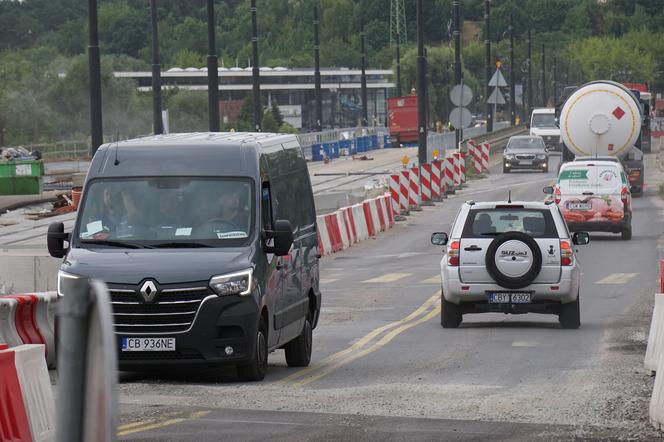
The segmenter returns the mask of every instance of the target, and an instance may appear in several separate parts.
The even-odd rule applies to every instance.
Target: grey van
[[[62,222],[49,225],[48,246],[51,256],[64,258],[58,279],[84,277],[106,281],[111,295],[120,369],[132,371],[177,366],[235,366],[240,380],[262,380],[266,374],[268,353],[283,347],[288,366],[308,366],[311,357],[312,335],[320,314],[319,255],[314,202],[306,162],[296,136],[290,135],[235,133],[194,133],[155,136],[102,145],[91,162],[73,232],[65,233]]]

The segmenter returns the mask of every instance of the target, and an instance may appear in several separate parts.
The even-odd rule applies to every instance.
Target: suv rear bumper
[[[532,284],[520,290],[510,290],[495,284],[478,284],[462,283],[458,278],[450,277],[442,277],[442,290],[445,300],[457,304],[465,304],[470,303],[479,305],[486,304],[486,311],[504,311],[502,310],[489,310],[501,304],[488,304],[488,292],[527,292],[532,293],[532,304],[519,304],[518,309],[532,309],[527,311],[534,311],[538,309],[538,305],[545,303],[564,304],[572,302],[578,299],[580,279],[580,270],[576,265],[563,270],[563,276],[558,283],[546,284]],[[451,274],[455,272],[447,269]]]

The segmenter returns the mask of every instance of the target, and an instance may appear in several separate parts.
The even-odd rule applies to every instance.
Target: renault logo
[[[156,296],[158,291],[154,282],[148,279],[142,286],[140,290],[140,293],[143,299],[146,303],[150,303],[154,302]]]

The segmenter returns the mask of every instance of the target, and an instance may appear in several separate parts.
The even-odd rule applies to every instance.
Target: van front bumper
[[[134,371],[149,370],[165,366],[217,366],[245,364],[252,358],[255,351],[255,336],[259,320],[259,309],[254,296],[228,296],[226,297],[210,297],[201,304],[195,319],[188,331],[178,333],[144,334],[139,333],[129,334],[116,332],[116,337],[120,370]],[[175,338],[175,351],[148,351],[134,352],[122,351],[122,337]],[[232,347],[233,351],[231,355],[226,354],[226,347]]]

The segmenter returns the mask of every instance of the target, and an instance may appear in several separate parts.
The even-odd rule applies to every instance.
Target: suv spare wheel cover
[[[487,249],[486,262],[487,271],[499,286],[511,289],[521,289],[532,283],[540,273],[542,264],[542,258],[540,249],[536,241],[529,235],[519,232],[507,232],[496,237]]]

